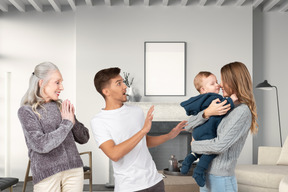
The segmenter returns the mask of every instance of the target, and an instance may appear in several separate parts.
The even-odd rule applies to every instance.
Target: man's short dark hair
[[[97,72],[94,78],[94,84],[97,91],[105,98],[105,96],[102,91],[109,83],[112,78],[114,78],[120,74],[121,69],[117,67],[113,67],[115,68],[111,68],[103,69]]]

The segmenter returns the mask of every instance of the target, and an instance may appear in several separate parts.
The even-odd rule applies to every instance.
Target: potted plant
[[[123,82],[126,84],[127,88],[128,101],[135,102],[139,102],[141,99],[141,95],[136,93],[133,86],[132,86],[134,79],[134,78],[133,76],[130,80],[129,78],[130,74],[131,73],[123,72],[124,76],[124,78]]]

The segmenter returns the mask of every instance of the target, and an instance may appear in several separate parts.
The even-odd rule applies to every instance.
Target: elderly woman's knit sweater
[[[33,183],[35,184],[50,176],[63,171],[75,168],[83,167],[83,164],[76,146],[75,141],[81,144],[87,143],[89,139],[89,132],[86,127],[75,119],[75,125],[70,121],[66,119],[62,119],[60,110],[55,102],[50,102],[43,105],[44,108],[40,107],[36,110],[41,114],[41,118],[33,112],[31,106],[23,106],[18,110],[18,114],[23,130],[28,149],[29,157],[31,161],[31,168],[33,179]]]

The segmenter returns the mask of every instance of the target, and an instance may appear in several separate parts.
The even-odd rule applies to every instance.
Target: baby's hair
[[[203,77],[207,78],[208,77],[211,75],[214,75],[210,72],[206,71],[201,71],[195,76],[194,81],[194,85],[198,92],[200,93],[200,90],[203,85],[202,86],[203,78]]]

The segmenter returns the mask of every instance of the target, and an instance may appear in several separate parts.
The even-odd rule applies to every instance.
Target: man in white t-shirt
[[[147,147],[154,147],[176,137],[183,129],[186,125],[186,120],[180,123],[167,134],[159,136],[149,136],[146,134],[150,131],[152,123],[154,106],[152,106],[147,113],[146,120],[142,110],[139,107],[123,104],[127,101],[126,92],[127,87],[123,81],[123,79],[120,75],[120,68],[108,68],[100,71],[95,75],[94,82],[97,91],[104,97],[106,105],[91,121],[91,125],[95,140],[98,146],[112,161],[114,171],[115,183],[115,192],[133,192],[135,191],[164,192],[164,183],[161,176],[158,172]]]

